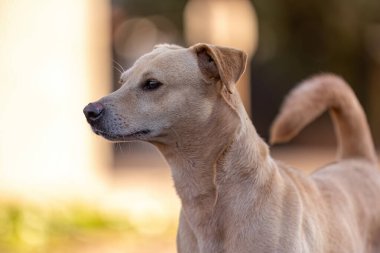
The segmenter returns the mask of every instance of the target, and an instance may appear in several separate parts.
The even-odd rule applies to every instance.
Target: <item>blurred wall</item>
[[[62,1],[36,0],[0,1],[0,157],[0,190],[35,197],[43,195],[65,195],[78,196],[82,194],[90,194],[102,187],[98,177],[105,168],[109,166],[109,147],[92,134],[83,117],[82,108],[89,102],[107,93],[110,87],[110,54],[109,35],[110,13],[109,2],[105,0],[68,0]]]

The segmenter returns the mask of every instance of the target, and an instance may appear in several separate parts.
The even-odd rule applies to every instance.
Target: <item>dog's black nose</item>
[[[103,104],[102,104],[98,102],[93,102],[95,103],[90,103],[85,107],[83,111],[85,115],[88,122],[91,123],[95,122],[97,120],[101,117],[103,113],[105,108],[104,108]]]

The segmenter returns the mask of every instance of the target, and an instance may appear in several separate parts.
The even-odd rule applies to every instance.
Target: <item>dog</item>
[[[156,146],[164,156],[170,165],[176,191],[182,203],[177,240],[178,253],[241,253],[264,252],[341,253],[380,253],[380,172],[372,139],[365,115],[353,92],[342,78],[331,74],[321,74],[308,79],[295,88],[286,99],[272,127],[270,140],[272,144],[289,141],[307,125],[327,109],[331,114],[337,135],[339,150],[337,160],[307,176],[300,171],[286,166],[271,158],[268,146],[257,133],[243,106],[235,86],[246,67],[247,55],[240,50],[201,43],[187,48],[167,44],[159,45],[136,61],[133,66],[121,75],[122,88],[84,107],[84,113],[94,132],[112,141],[146,141]]]

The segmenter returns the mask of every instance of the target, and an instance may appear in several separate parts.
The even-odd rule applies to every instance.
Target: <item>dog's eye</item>
[[[162,83],[158,81],[153,79],[150,79],[146,81],[145,82],[142,87],[143,90],[152,90],[156,89],[162,85]]]

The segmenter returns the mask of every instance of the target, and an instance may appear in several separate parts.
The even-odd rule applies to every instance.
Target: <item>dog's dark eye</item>
[[[142,87],[143,90],[153,90],[159,88],[162,84],[162,83],[154,79],[150,79],[146,81],[145,82]]]

